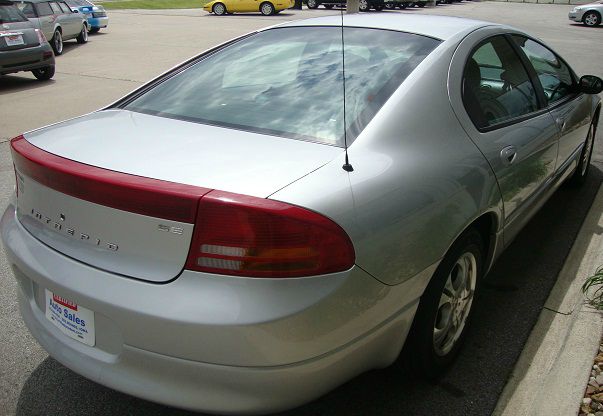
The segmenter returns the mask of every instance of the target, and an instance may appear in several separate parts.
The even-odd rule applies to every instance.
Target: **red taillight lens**
[[[187,262],[186,268],[191,270],[230,275],[252,277],[297,277],[324,274],[347,270],[353,266],[355,259],[354,248],[348,236],[342,228],[328,218],[308,210],[276,201],[217,191],[212,191],[200,200],[193,239]]]

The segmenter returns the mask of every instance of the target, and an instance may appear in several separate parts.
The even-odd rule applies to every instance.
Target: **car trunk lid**
[[[67,256],[99,268],[130,277],[158,282],[170,281],[180,273],[185,264],[196,218],[198,200],[212,189],[245,194],[264,198],[326,163],[340,153],[343,149],[317,144],[267,136],[117,110],[99,112],[40,130],[13,141],[13,155],[17,178],[17,210],[19,220],[28,231],[41,241]]]

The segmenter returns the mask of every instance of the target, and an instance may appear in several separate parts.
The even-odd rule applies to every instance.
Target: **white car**
[[[573,9],[572,9],[568,15],[569,19],[576,22],[581,22],[587,26],[597,26],[601,24],[603,12],[603,0],[601,0],[588,4],[577,6]]]

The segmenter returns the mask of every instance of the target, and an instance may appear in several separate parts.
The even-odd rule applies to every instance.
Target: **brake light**
[[[30,143],[21,135],[11,140],[12,155],[18,181],[20,173],[47,187],[77,198],[117,209],[153,217],[194,224],[199,200],[209,189],[117,172],[81,163],[55,155],[40,149]]]
[[[299,207],[276,201],[218,191],[212,191],[201,198],[199,205],[193,238],[186,266],[189,270],[248,277],[296,277],[325,274],[347,270],[353,266],[355,259],[354,248],[348,236],[342,228],[331,220],[319,214]]]
[[[45,37],[45,36],[42,31],[38,29],[34,29],[38,37],[38,40],[40,44],[46,43],[47,41],[47,39]]]

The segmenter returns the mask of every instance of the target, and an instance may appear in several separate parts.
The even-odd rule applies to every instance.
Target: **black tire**
[[[51,39],[50,43],[55,55],[57,56],[62,54],[63,52],[63,43],[62,34],[60,30],[56,29]]]
[[[419,378],[432,379],[439,375],[453,362],[464,340],[472,315],[473,300],[483,272],[484,252],[484,245],[481,235],[477,230],[470,228],[461,235],[451,247],[438,267],[421,298],[411,329],[406,342],[404,354],[405,366]],[[458,277],[465,270],[473,276],[464,281],[473,286],[466,291],[467,285]],[[458,288],[454,288],[456,278]],[[455,333],[450,337],[448,336],[451,331]],[[448,325],[442,322],[448,320]],[[444,329],[437,328],[444,325]]]
[[[259,11],[260,9],[261,14],[267,16],[275,14],[275,8],[273,4],[269,2],[263,2],[260,6]]]
[[[407,8],[408,6],[408,4],[406,3],[400,3],[399,6],[400,9],[402,10]]]
[[[56,66],[53,65],[42,68],[35,69],[31,71],[32,73],[38,80],[43,81],[49,80],[54,76],[55,72],[55,67]]]
[[[329,9],[333,9],[334,5],[332,4],[325,4],[324,6],[325,8],[331,10]]]
[[[359,11],[364,12],[368,12],[370,9],[370,5],[368,0],[359,0]]]
[[[319,0],[307,0],[307,7],[310,9],[316,9],[321,4],[317,1]]]
[[[391,10],[396,8],[395,3],[387,2],[389,3],[385,3],[385,8]]]
[[[592,156],[594,146],[594,142],[596,134],[596,121],[594,121],[589,128],[583,149],[580,156],[580,159],[575,171],[568,181],[569,186],[578,187],[585,183],[590,169],[590,163]]]
[[[212,11],[215,15],[220,16],[227,14],[227,10],[225,5],[222,3],[215,3],[212,7]]]
[[[100,30],[100,28],[98,27],[92,27],[91,29],[90,27],[89,33],[92,34],[98,33]]]
[[[88,30],[87,25],[84,24],[79,34],[76,39],[77,43],[80,44],[84,44],[88,42]]]
[[[596,11],[589,11],[583,15],[582,21],[584,25],[592,27],[598,26],[601,22],[601,14]]]

